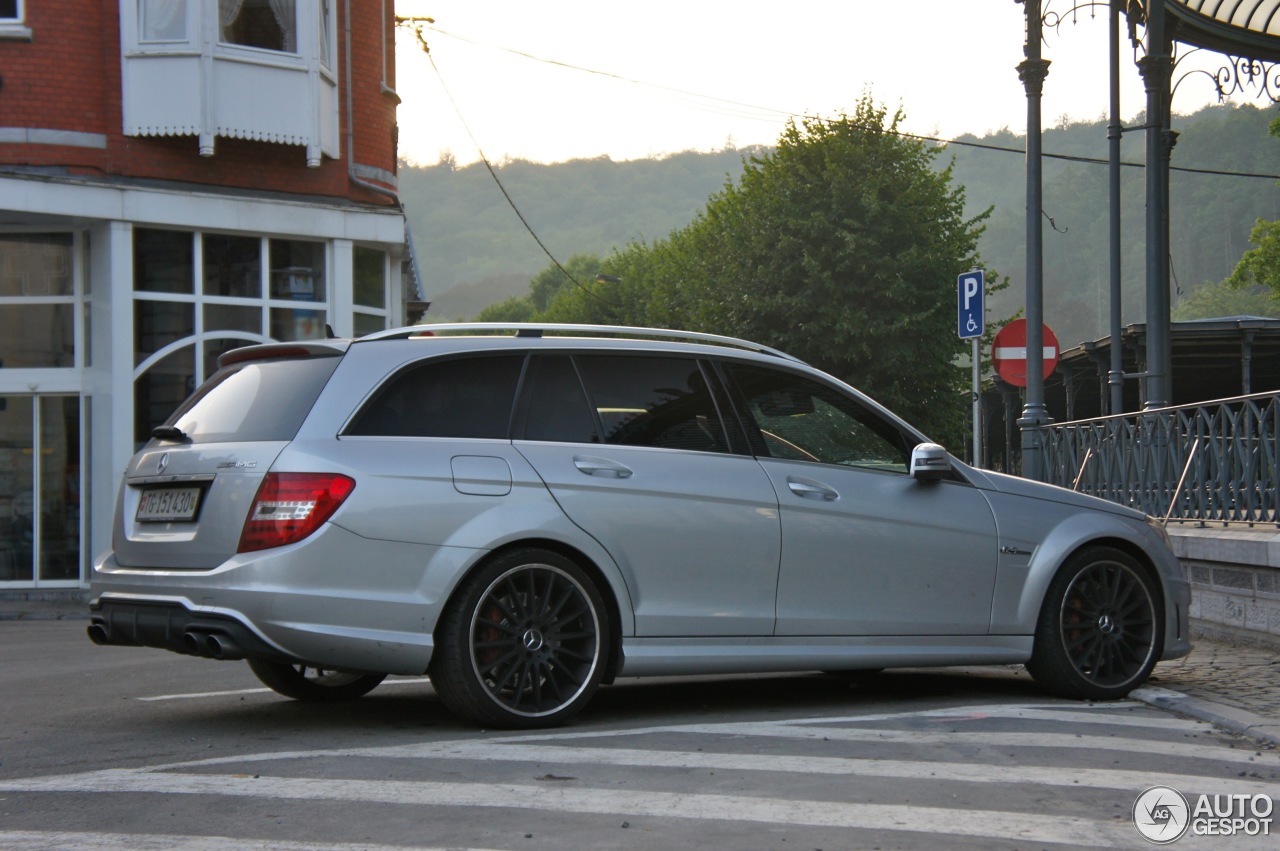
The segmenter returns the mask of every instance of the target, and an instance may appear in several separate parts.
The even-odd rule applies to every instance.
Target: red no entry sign
[[[1018,319],[1005,326],[995,336],[992,348],[992,358],[994,367],[1002,379],[1015,386],[1022,387],[1027,386],[1027,360],[1026,319]],[[1043,377],[1047,378],[1055,370],[1059,357],[1059,344],[1055,335],[1047,325],[1043,325]]]

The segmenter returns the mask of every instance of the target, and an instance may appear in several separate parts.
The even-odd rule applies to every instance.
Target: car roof
[[[634,348],[633,343],[669,343],[664,348],[687,351],[690,344],[763,354],[799,364],[804,362],[782,351],[760,344],[738,338],[701,332],[643,327],[582,324],[539,323],[448,323],[410,326],[378,332],[356,339],[355,343],[405,339],[414,340],[436,340],[461,337],[474,339],[478,337],[519,340],[521,344],[530,344],[551,346],[572,342],[574,347],[591,346]]]

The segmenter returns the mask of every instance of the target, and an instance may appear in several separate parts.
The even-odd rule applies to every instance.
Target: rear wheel
[[[1092,547],[1078,553],[1062,568],[1049,587],[1037,625],[1032,658],[1027,664],[1028,671],[1049,693],[1076,699],[1118,699],[1146,680],[1163,650],[1163,601],[1158,584],[1136,560],[1124,552],[1108,547]]]
[[[430,674],[434,689],[451,712],[488,727],[533,728],[557,725],[578,712],[596,691],[604,671],[610,633],[608,611],[593,580],[574,561],[551,551],[527,548],[503,554],[481,568],[459,587],[439,623]]]
[[[250,659],[248,665],[261,682],[283,696],[306,702],[335,702],[359,698],[379,685],[386,677],[381,674],[359,674],[334,671],[297,664],[256,659]]]

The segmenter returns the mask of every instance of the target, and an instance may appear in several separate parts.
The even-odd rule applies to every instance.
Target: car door
[[[908,475],[908,461],[916,438],[871,405],[835,386],[789,370],[730,363],[726,368],[762,468],[767,472],[780,502],[783,543],[777,605],[777,635],[892,635],[985,634],[989,627],[997,557],[994,517],[984,496],[962,480],[922,483]]]
[[[526,378],[522,422],[518,424],[516,446],[536,470],[569,518],[610,552],[629,584],[638,636],[766,636],[772,633],[780,548],[778,505],[768,477],[745,449],[744,438],[737,434],[739,453],[720,413],[725,401],[714,396],[701,363],[694,357],[671,355],[534,355]]]

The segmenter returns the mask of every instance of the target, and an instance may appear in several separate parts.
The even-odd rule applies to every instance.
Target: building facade
[[[396,193],[396,113],[393,0],[0,0],[0,588],[83,588],[94,556],[109,547],[116,489],[127,460],[188,393],[215,369],[218,354],[248,343],[357,335],[403,324],[407,301],[415,298],[406,268],[405,216]]]

